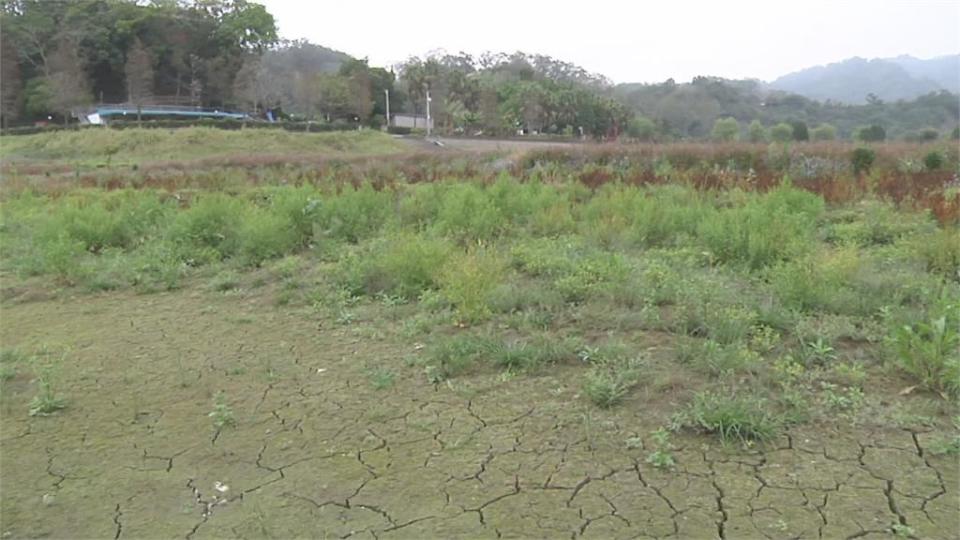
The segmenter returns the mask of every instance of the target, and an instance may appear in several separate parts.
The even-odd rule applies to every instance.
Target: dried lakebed
[[[23,365],[3,386],[0,466],[2,470],[2,537],[141,538],[179,537],[478,538],[493,537],[696,538],[880,538],[899,531],[921,538],[955,538],[958,530],[958,464],[955,456],[936,456],[927,449],[936,433],[888,427],[810,425],[792,429],[771,443],[746,449],[707,437],[676,436],[675,470],[658,470],[645,461],[653,445],[647,434],[659,425],[642,404],[630,400],[609,412],[592,408],[581,398],[577,366],[560,367],[545,374],[504,379],[495,373],[473,375],[435,386],[404,359],[416,353],[416,345],[378,332],[373,321],[364,335],[349,327],[321,324],[300,312],[276,310],[252,298],[183,291],[146,297],[120,293],[3,306],[3,345],[31,351],[45,345],[70,349],[54,380],[67,408],[49,417],[27,415],[35,389],[32,371]],[[215,429],[210,415],[216,395],[222,392],[237,426]],[[370,382],[370,369],[383,364],[397,372],[396,383],[379,391]],[[628,449],[626,439],[642,440]]]

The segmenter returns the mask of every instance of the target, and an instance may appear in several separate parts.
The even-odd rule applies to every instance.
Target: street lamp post
[[[389,89],[385,89],[385,101],[386,119],[386,123],[388,130],[390,126],[390,110],[389,93]]]
[[[431,119],[430,108],[431,98],[429,90],[427,90],[426,95],[426,123],[427,137],[429,138],[431,135]]]

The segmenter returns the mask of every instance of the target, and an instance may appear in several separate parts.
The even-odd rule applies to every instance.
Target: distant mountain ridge
[[[853,104],[866,103],[868,94],[872,94],[885,101],[908,100],[933,92],[944,90],[954,93],[960,93],[960,53],[928,59],[920,59],[905,55],[893,58],[867,59],[856,57],[823,66],[816,66],[782,76],[770,83],[769,88],[790,92],[821,101],[829,100]]]

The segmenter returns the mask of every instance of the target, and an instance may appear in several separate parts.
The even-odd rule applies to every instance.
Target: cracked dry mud
[[[302,314],[274,310],[240,298],[183,292],[152,296],[111,295],[4,307],[3,344],[29,350],[44,344],[68,345],[72,350],[58,373],[60,389],[69,407],[51,418],[30,417],[25,413],[34,389],[26,372],[5,383],[2,400],[2,537],[110,538],[175,537],[483,538],[487,537],[620,538],[887,538],[898,523],[920,538],[958,537],[958,461],[953,457],[935,456],[926,449],[934,434],[882,427],[808,426],[791,430],[773,443],[747,450],[704,437],[677,437],[676,470],[660,471],[644,462],[649,449],[626,449],[624,441],[658,427],[643,403],[629,402],[609,412],[590,410],[577,395],[580,370],[574,366],[501,382],[492,372],[434,387],[416,368],[403,364],[414,348],[399,338],[368,339],[344,327],[327,328]],[[208,416],[216,392],[225,392],[238,426],[215,431]],[[391,389],[374,390],[365,371],[372,365],[388,365],[400,374]],[[253,322],[236,323],[237,313],[246,313]]]

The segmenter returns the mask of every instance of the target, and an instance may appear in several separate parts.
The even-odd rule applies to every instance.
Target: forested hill
[[[887,102],[878,98],[867,104],[853,105],[834,102],[822,102],[791,93],[770,90],[760,81],[723,79],[712,77],[697,77],[692,82],[679,84],[671,80],[661,84],[620,84],[615,89],[616,96],[631,107],[639,116],[633,122],[641,131],[654,133],[653,138],[710,138],[716,119],[732,118],[743,124],[756,121],[767,127],[780,123],[803,123],[811,129],[819,125],[829,125],[836,128],[836,137],[847,138],[853,136],[857,129],[873,125],[883,127],[887,138],[928,138],[948,134],[957,127],[960,109],[957,95],[944,91],[938,91],[907,101]]]
[[[822,101],[830,100],[853,104],[862,104],[875,99],[888,101],[913,99],[933,92],[944,90],[955,93],[960,92],[960,55],[950,55],[924,60],[908,56],[884,59],[873,59],[853,58],[823,66],[812,67],[782,76],[771,83],[771,88],[794,93]]]

